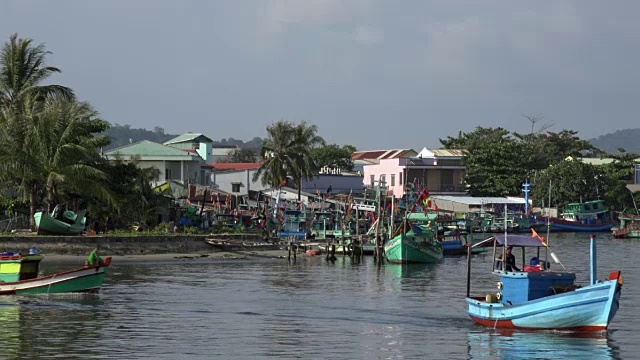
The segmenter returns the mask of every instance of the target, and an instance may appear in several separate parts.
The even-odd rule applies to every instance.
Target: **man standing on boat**
[[[90,254],[85,262],[85,266],[89,266],[100,265],[104,262],[102,258],[99,256],[100,246],[98,243],[96,246]]]
[[[509,246],[507,247],[506,256],[506,261],[505,270],[508,271],[521,271],[516,265],[515,261],[515,257],[512,253],[513,246]]]

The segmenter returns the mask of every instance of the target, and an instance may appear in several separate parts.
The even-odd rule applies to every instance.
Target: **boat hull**
[[[433,263],[440,262],[443,258],[443,249],[441,244],[435,240],[431,241],[417,236],[405,235],[401,235],[389,241],[384,247],[385,255],[389,263]]]
[[[615,226],[615,222],[609,221],[597,224],[586,224],[578,222],[566,220],[555,218],[548,219],[550,226],[550,231],[582,232],[606,232],[611,230]],[[537,221],[541,224],[547,224],[547,217],[540,217]]]
[[[474,298],[466,298],[469,307],[468,314],[476,323],[487,327],[503,329],[547,330],[597,331],[607,329],[619,307],[619,300],[621,292],[621,284],[616,277],[615,279],[580,288],[572,291],[546,297],[520,304],[513,305],[498,303],[490,303]]]
[[[103,265],[89,266],[82,268],[65,272],[58,273],[48,276],[32,279],[15,282],[8,282],[0,283],[0,295],[10,295],[15,294],[19,295],[34,294],[69,293],[97,292],[101,287],[111,261],[109,256]]]
[[[50,215],[42,212],[37,212],[34,216],[34,218],[38,234],[63,235],[79,235],[85,228],[85,221],[84,214],[81,214],[82,218],[78,221],[78,220],[73,224],[69,224],[65,222],[57,220]]]

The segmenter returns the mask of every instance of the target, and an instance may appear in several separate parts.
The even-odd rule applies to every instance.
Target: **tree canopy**
[[[311,155],[317,166],[321,168],[326,166],[333,168],[338,168],[349,171],[353,169],[353,162],[351,158],[352,154],[357,150],[353,145],[346,145],[340,146],[336,144],[331,144],[329,145],[316,147],[311,149]]]

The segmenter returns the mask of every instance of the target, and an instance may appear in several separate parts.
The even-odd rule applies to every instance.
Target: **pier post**
[[[594,234],[590,234],[590,268],[591,282],[590,280],[591,286],[595,284],[597,280],[597,263],[596,242],[596,238]]]
[[[292,241],[289,241],[288,246],[288,261],[292,260],[291,259],[292,249]]]

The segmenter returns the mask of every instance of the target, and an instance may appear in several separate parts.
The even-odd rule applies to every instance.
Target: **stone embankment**
[[[39,249],[41,253],[51,255],[87,255],[98,243],[103,249],[101,253],[112,255],[137,255],[211,253],[219,252],[221,250],[203,241],[208,238],[222,241],[262,241],[261,235],[252,234],[231,234],[197,235],[176,234],[160,235],[143,235],[121,236],[100,235],[94,236],[38,236],[34,235],[18,236],[0,236],[0,252],[13,252],[28,253],[30,248],[34,246]]]

